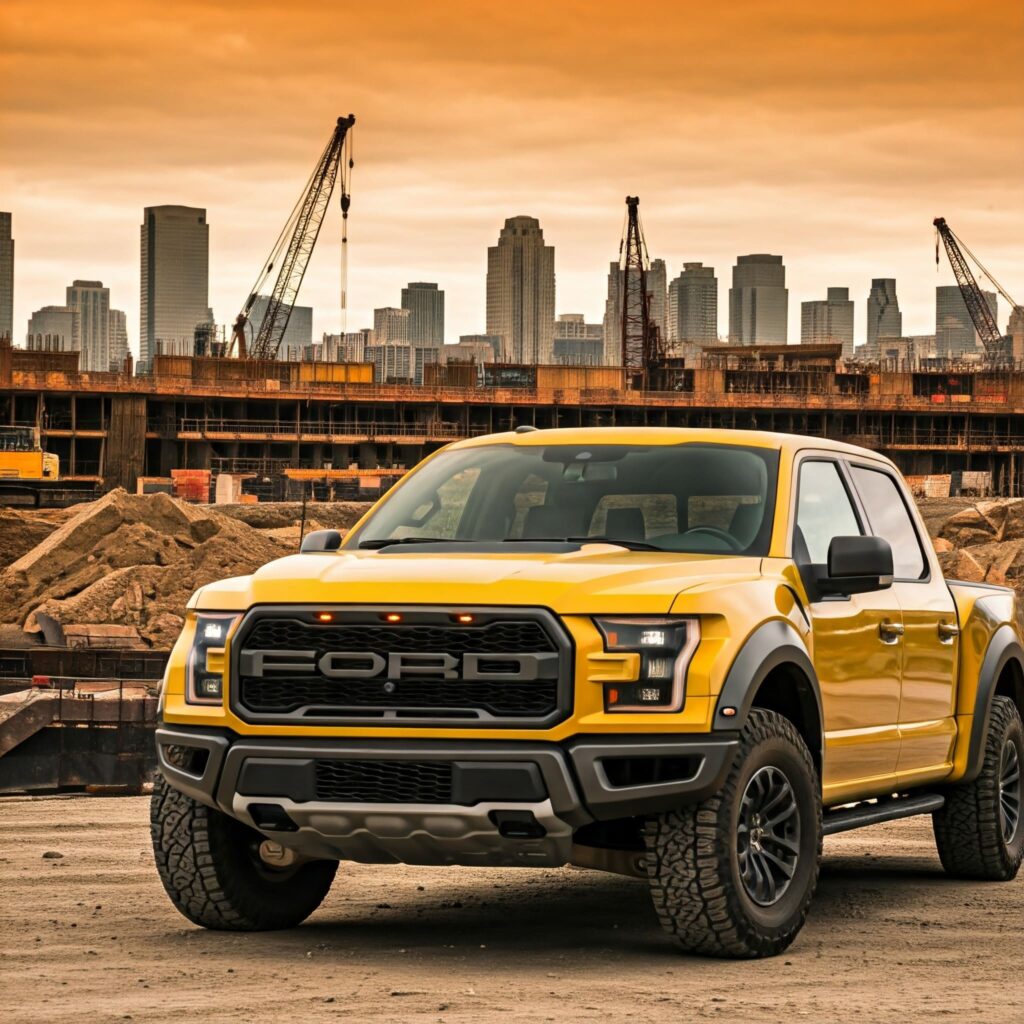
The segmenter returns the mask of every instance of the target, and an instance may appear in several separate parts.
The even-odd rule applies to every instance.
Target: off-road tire
[[[179,792],[159,774],[155,781],[151,804],[151,834],[157,869],[165,889],[175,907],[193,923],[214,930],[251,931],[282,929],[296,926],[317,909],[328,892],[337,869],[336,861],[309,861],[281,871],[262,864],[256,851],[264,836],[240,822]]]
[[[1003,834],[1003,822],[1000,814],[999,791],[1001,770],[1005,764],[1004,753],[1007,743],[1016,745],[1018,771],[1024,764],[1024,726],[1014,702],[1009,697],[995,696],[991,710],[982,770],[973,782],[951,787],[946,793],[946,802],[943,808],[933,814],[933,826],[940,860],[947,874],[960,879],[1007,881],[1015,877],[1024,858],[1024,822],[1018,820],[1015,834],[1008,843]]]
[[[733,764],[720,790],[704,801],[657,815],[646,823],[647,866],[653,903],[663,926],[689,952],[724,958],[754,958],[778,955],[790,945],[803,925],[817,882],[822,841],[820,785],[811,755],[792,723],[777,713],[755,708],[750,711]],[[800,821],[799,852],[792,880],[775,905],[759,906],[749,895],[740,875],[737,835],[742,795],[756,772],[770,766],[781,770],[791,785]]]

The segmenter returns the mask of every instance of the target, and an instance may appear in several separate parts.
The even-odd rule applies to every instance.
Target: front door
[[[818,675],[823,707],[825,744],[822,784],[825,801],[834,803],[848,795],[884,792],[895,776],[900,747],[899,725],[902,617],[897,596],[890,589],[844,597],[829,597],[809,604],[813,641],[813,659]],[[843,471],[835,459],[809,455],[800,462],[793,553],[797,567],[826,564],[832,537],[864,535],[866,531],[855,506]]]
[[[892,589],[901,606],[904,625],[901,698],[898,718],[901,740],[897,769],[901,782],[923,781],[927,778],[941,778],[950,768],[956,730],[954,705],[958,660],[958,623],[954,601],[937,565],[932,565],[902,489],[891,473],[881,466],[853,461],[849,468],[872,533],[889,541],[893,551],[895,581]]]

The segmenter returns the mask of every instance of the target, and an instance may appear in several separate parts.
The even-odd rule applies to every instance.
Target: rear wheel
[[[155,780],[151,808],[151,834],[157,868],[166,892],[177,909],[192,922],[210,929],[245,931],[282,929],[297,926],[317,908],[328,893],[337,869],[337,861],[310,861],[280,868],[269,865],[260,855],[260,846],[266,837],[244,824],[177,791],[159,774]]]
[[[821,803],[816,771],[808,749],[792,724],[777,713],[754,708],[743,730],[736,760],[720,791],[703,802],[658,815],[647,825],[648,869],[653,900],[662,924],[687,951],[720,957],[743,958],[773,956],[787,949],[803,925],[816,885],[821,848]]]
[[[998,695],[993,701],[982,769],[975,781],[949,789],[944,807],[932,816],[939,857],[947,873],[957,878],[1002,881],[1015,878],[1024,857],[1024,823],[1022,819],[1024,748],[1024,725],[1013,700]]]

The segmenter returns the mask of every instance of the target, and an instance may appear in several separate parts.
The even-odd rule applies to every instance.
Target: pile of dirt
[[[136,496],[117,489],[97,501],[79,507],[72,517],[0,573],[0,621],[23,624],[26,631],[38,631],[37,615],[43,611],[63,625],[99,623],[133,625],[153,646],[170,646],[182,626],[184,605],[195,588],[226,577],[249,574],[264,563],[295,551],[294,544],[285,543],[211,507],[192,506],[164,494]]]
[[[948,578],[1013,586],[1024,594],[1024,499],[997,499],[976,502],[949,516],[938,528],[935,544],[944,573]]]
[[[51,510],[42,510],[11,507],[0,507],[0,569],[19,559],[48,536],[77,512],[75,508]]]

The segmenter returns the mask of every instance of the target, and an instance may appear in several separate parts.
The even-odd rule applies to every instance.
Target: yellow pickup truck
[[[1020,605],[1011,589],[945,580],[912,499],[892,462],[870,451],[817,438],[744,431],[638,428],[519,430],[450,444],[413,470],[346,535],[324,530],[307,536],[300,553],[268,564],[250,576],[209,584],[195,593],[165,675],[157,740],[161,770],[152,801],[152,834],[159,872],[170,898],[187,918],[209,928],[249,930],[296,926],[320,905],[341,861],[442,865],[555,866],[569,863],[644,876],[663,925],[687,951],[725,957],[760,957],[782,952],[799,933],[816,887],[823,835],[912,815],[931,813],[940,860],[953,877],[1006,881],[1021,865],[1024,659]]]

